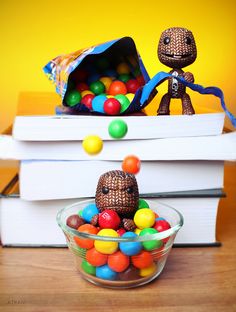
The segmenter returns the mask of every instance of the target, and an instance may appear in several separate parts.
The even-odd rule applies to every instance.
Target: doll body
[[[169,108],[171,99],[174,98],[181,99],[182,103],[182,113],[191,115],[195,113],[191,101],[190,96],[186,92],[186,87],[176,79],[174,77],[183,77],[187,81],[193,83],[194,81],[194,77],[192,73],[188,72],[184,72],[182,68],[191,64],[195,61],[197,54],[195,42],[194,38],[192,34],[189,30],[183,28],[175,27],[176,28],[171,28],[164,31],[161,36],[158,47],[158,56],[160,61],[164,64],[172,68],[170,72],[173,76],[168,79],[168,92],[162,97],[157,114],[160,115],[170,115],[170,110]]]

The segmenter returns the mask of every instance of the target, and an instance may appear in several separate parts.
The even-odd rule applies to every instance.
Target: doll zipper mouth
[[[180,59],[186,58],[192,55],[190,54],[183,54],[185,55],[174,54],[162,53],[163,55],[169,57],[169,58]]]

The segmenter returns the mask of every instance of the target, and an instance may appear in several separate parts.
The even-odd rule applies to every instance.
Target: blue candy
[[[81,215],[84,220],[89,223],[90,223],[94,215],[98,214],[99,212],[97,207],[96,204],[90,204],[86,206],[83,210]]]
[[[119,242],[119,247],[122,252],[126,255],[130,256],[137,255],[142,249],[142,243],[140,242],[121,242],[120,244]],[[122,235],[122,238],[126,237],[130,237],[130,238],[138,236],[138,235],[133,232],[127,232]]]
[[[100,94],[100,95],[94,97],[92,101],[92,107],[93,111],[97,112],[104,113],[104,102],[105,102],[107,98],[104,94]]]
[[[96,277],[107,280],[115,280],[117,277],[118,273],[114,271],[107,265],[102,265],[104,266],[100,266],[96,267]]]

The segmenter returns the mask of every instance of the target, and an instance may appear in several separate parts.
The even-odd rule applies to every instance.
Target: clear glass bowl
[[[183,224],[183,216],[175,209],[167,205],[154,201],[145,199],[148,203],[151,209],[161,217],[168,221],[171,226],[169,229],[158,233],[141,236],[131,237],[118,237],[102,236],[80,232],[66,225],[66,221],[68,217],[74,214],[78,214],[85,207],[89,204],[94,202],[94,200],[88,200],[75,203],[62,209],[57,216],[57,221],[66,237],[68,247],[74,256],[76,268],[82,277],[91,282],[97,285],[110,288],[129,288],[143,285],[151,281],[160,275],[165,265],[169,253],[174,242],[175,236]],[[76,239],[89,241],[92,245],[95,241],[108,242],[113,242],[118,245],[118,250],[121,245],[128,246],[127,244],[137,242],[142,243],[142,247],[145,242],[151,242],[158,247],[147,251],[143,249],[139,254],[133,256],[129,256],[129,267],[122,272],[116,272],[111,276],[102,277],[97,273],[102,267],[95,266],[87,267],[86,255],[89,249],[80,248],[76,243]],[[145,262],[150,260],[151,257],[151,263],[147,268]],[[158,242],[161,242],[162,247]]]

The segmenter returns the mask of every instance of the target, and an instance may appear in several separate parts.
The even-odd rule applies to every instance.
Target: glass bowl
[[[65,235],[68,247],[71,252],[74,256],[76,268],[82,277],[88,281],[100,286],[111,288],[130,288],[143,285],[153,280],[159,276],[163,269],[177,233],[183,224],[183,216],[175,209],[165,204],[160,203],[156,201],[145,199],[152,211],[156,213],[160,217],[165,219],[170,224],[170,228],[161,232],[141,236],[129,237],[102,236],[88,233],[80,232],[72,228],[67,226],[66,222],[68,217],[75,214],[80,214],[83,209],[88,205],[95,202],[92,200],[87,200],[75,203],[64,208],[57,214],[57,221]],[[94,251],[94,244],[106,246],[115,246],[115,251],[108,254],[97,255]],[[123,255],[123,251],[138,245],[141,249],[137,254]],[[85,242],[85,246],[90,246],[87,248],[81,248],[81,244],[78,245],[78,241],[82,242]],[[86,261],[90,259],[90,262]]]

